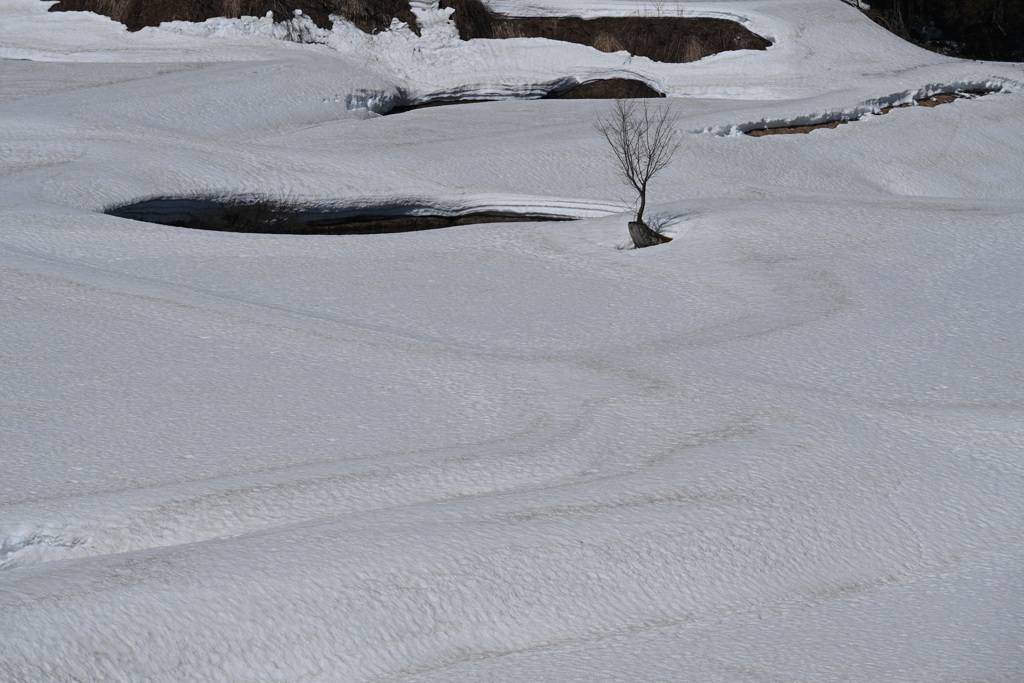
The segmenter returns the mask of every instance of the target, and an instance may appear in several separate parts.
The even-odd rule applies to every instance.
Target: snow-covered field
[[[170,24],[132,34],[108,19],[85,13],[46,13],[50,1],[0,0],[0,681],[396,681],[1021,682],[1024,668],[1024,66],[947,59],[903,43],[839,0],[713,0],[658,3],[663,12],[735,18],[776,43],[765,52],[733,52],[678,66],[535,39],[461,42],[430,0],[414,0],[424,36],[398,28],[369,38],[342,24],[303,45],[276,39],[268,20]],[[478,225],[409,234],[337,237],[212,234],[105,216],[103,208],[158,196],[228,196],[261,194],[317,205],[431,205],[442,211],[537,210],[583,218],[576,222]],[[377,116],[392,105],[454,95],[511,97],[566,81],[615,76],[635,77],[664,89],[685,133],[682,154],[653,185],[651,201],[676,240],[657,249],[624,250],[629,203],[592,121],[608,101],[504,101]],[[821,121],[941,92],[984,87],[1000,92],[929,109],[913,106],[808,135],[742,136],[752,124]],[[632,14],[639,4],[625,0],[493,0],[496,10],[521,14]]]

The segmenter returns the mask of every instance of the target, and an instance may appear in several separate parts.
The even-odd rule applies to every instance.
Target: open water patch
[[[579,217],[555,209],[542,207],[489,208],[484,210],[448,212],[414,204],[351,207],[327,206],[306,207],[294,202],[263,197],[197,198],[160,197],[107,208],[105,214],[133,220],[175,227],[224,232],[302,235],[361,235],[411,232],[485,223],[506,222],[569,221]]]

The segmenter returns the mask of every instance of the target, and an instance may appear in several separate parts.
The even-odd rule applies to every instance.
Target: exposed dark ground
[[[463,39],[540,37],[587,45],[606,52],[624,50],[635,56],[645,56],[655,61],[676,63],[695,61],[709,55],[729,50],[752,49],[764,50],[772,43],[735,22],[720,19],[684,18],[670,15],[614,17],[585,20],[578,17],[506,17],[492,12],[478,0],[441,0],[441,6],[455,8],[454,18]]]
[[[872,0],[866,14],[881,25],[903,38],[930,50],[961,58],[998,61],[1024,61],[1024,0]],[[851,4],[857,5],[857,0],[845,0]]]
[[[656,98],[665,97],[664,93],[658,91],[641,81],[629,79],[613,78],[584,83],[566,90],[554,91],[547,94],[543,99],[577,99]],[[491,100],[437,100],[402,106],[392,108],[386,115],[398,114],[420,109],[451,105],[461,105],[485,102]]]
[[[584,20],[577,17],[543,18],[503,17],[492,12],[478,0],[441,0],[442,7],[455,7],[454,19],[463,39],[541,37],[587,45],[606,52],[624,50],[636,56],[645,56],[660,62],[689,62],[727,50],[767,48],[771,43],[735,22],[718,19],[696,19],[665,16],[609,18]],[[201,21],[214,17],[264,16],[270,10],[279,21],[290,18],[294,9],[299,9],[321,27],[330,27],[330,14],[341,14],[365,32],[384,31],[395,17],[418,30],[407,0],[61,0],[51,11],[91,11],[108,16],[135,30],[172,20]]]
[[[381,31],[390,26],[393,17],[415,26],[415,17],[410,10],[408,0],[62,0],[50,11],[90,11],[108,16],[126,25],[131,31],[173,20],[200,22],[214,17],[264,16],[270,10],[277,21],[291,18],[295,9],[299,9],[321,27],[330,27],[330,14],[342,14],[365,32]]]
[[[857,118],[842,118],[815,124],[792,126],[783,126],[754,129],[746,132],[748,136],[759,137],[768,135],[791,134],[804,134],[821,129],[832,129],[855,120]],[[959,99],[971,99],[989,94],[992,91],[978,91],[980,92],[945,93],[917,100],[912,104],[908,103],[895,106],[882,108],[879,113],[886,114],[895,109],[900,109],[913,106],[934,107],[953,102]]]
[[[285,200],[265,198],[213,199],[172,197],[152,199],[124,206],[111,207],[104,213],[124,218],[168,226],[224,232],[305,235],[358,235],[409,232],[483,223],[572,220],[544,215],[505,214],[498,212],[479,212],[455,216],[433,215],[397,215],[383,211],[348,214],[342,209],[310,209]]]

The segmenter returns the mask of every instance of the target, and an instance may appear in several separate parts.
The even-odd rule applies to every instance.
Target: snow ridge
[[[707,127],[694,132],[698,134],[709,134],[716,137],[729,137],[741,135],[754,130],[816,125],[826,123],[855,121],[869,116],[882,114],[884,110],[905,105],[913,105],[919,101],[944,94],[958,95],[968,99],[981,95],[1004,92],[1012,92],[1020,85],[1008,79],[994,78],[981,81],[967,81],[942,84],[932,84],[919,88],[868,100],[854,107],[811,114],[785,119],[764,119],[742,123]]]

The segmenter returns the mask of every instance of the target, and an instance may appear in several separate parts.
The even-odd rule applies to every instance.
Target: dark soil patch
[[[453,18],[464,41],[475,38],[520,38],[539,37],[586,45],[605,52],[626,51],[635,56],[645,56],[655,61],[675,63],[696,61],[706,56],[730,50],[752,49],[764,50],[772,43],[735,22],[721,19],[662,16],[610,17],[585,20],[579,17],[512,17],[495,14],[478,0],[442,0],[439,5],[456,9]]]
[[[455,216],[412,214],[414,206],[355,212],[344,209],[319,208],[309,209],[290,203],[264,198],[229,200],[194,198],[157,198],[107,209],[106,214],[129,219],[169,226],[224,232],[303,235],[357,235],[411,232],[483,223],[506,222],[561,221],[573,219],[546,214],[516,214],[493,211],[472,213]]]
[[[841,125],[858,119],[855,117],[838,119],[820,123],[807,125],[769,127],[744,131],[747,136],[760,137],[768,135],[791,134],[806,134],[818,129],[833,129]],[[886,114],[895,109],[900,109],[914,106],[933,107],[950,103],[959,99],[974,99],[996,91],[966,91],[954,93],[944,93],[918,100],[913,103],[906,103],[894,106],[881,108],[877,113]]]
[[[216,17],[264,16],[270,10],[278,21],[292,18],[294,10],[299,9],[322,28],[330,28],[330,14],[340,14],[367,33],[381,31],[389,27],[393,17],[405,22],[416,30],[416,22],[407,0],[63,0],[52,7],[49,11],[90,11],[107,16],[126,25],[131,31],[173,20],[199,22]]]
[[[653,98],[665,97],[664,93],[659,92],[642,81],[632,79],[612,78],[584,83],[559,92],[548,93],[546,99],[620,99]]]
[[[916,101],[917,106],[934,107],[943,104],[947,104],[959,99],[965,98],[965,95],[947,94],[942,94]],[[912,106],[908,104],[902,104],[894,108],[902,108]],[[882,109],[883,113],[888,113],[893,107]],[[974,96],[980,96],[987,93],[979,93]]]
[[[752,130],[746,132],[747,136],[760,137],[768,135],[791,134],[806,134],[819,129],[833,129],[837,127],[842,123],[848,123],[845,121],[836,120],[822,123],[797,126],[778,127]]]
[[[616,78],[590,82],[573,86],[566,89],[554,90],[546,95],[541,99],[605,99],[628,98],[656,98],[665,97],[664,94],[652,88],[645,83],[637,80]],[[496,100],[470,99],[462,100],[438,100],[396,107],[392,108],[386,115],[403,113],[419,109],[451,105],[482,103]]]

